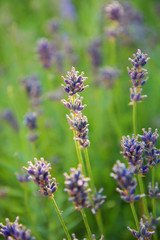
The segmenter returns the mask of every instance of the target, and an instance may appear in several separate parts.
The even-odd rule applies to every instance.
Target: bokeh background
[[[31,230],[36,239],[56,240],[63,239],[63,230],[51,201],[46,198],[39,197],[36,186],[31,182],[23,184],[17,180],[16,173],[22,174],[21,166],[27,166],[27,161],[32,161],[34,157],[43,157],[52,164],[52,174],[60,184],[55,197],[70,232],[75,232],[78,238],[81,239],[86,236],[82,219],[79,213],[73,209],[73,204],[68,201],[68,197],[64,191],[64,172],[69,172],[70,167],[77,167],[78,162],[73,139],[73,134],[70,130],[65,115],[69,112],[59,100],[67,97],[63,92],[61,85],[64,81],[60,78],[75,65],[76,70],[83,71],[88,78],[87,82],[90,86],[82,94],[84,98],[83,103],[87,104],[84,114],[88,117],[89,125],[89,137],[91,144],[88,149],[95,182],[98,189],[102,187],[107,198],[101,210],[104,226],[105,239],[132,239],[130,232],[126,229],[127,225],[134,228],[134,220],[131,214],[129,205],[121,200],[119,195],[116,191],[116,183],[110,176],[113,164],[119,159],[124,161],[119,153],[121,149],[120,144],[122,135],[129,135],[133,133],[132,124],[132,107],[128,105],[129,101],[129,89],[131,85],[126,67],[131,65],[128,59],[139,48],[151,57],[146,67],[149,73],[149,79],[144,88],[143,93],[149,96],[137,105],[137,132],[142,133],[141,129],[150,127],[160,129],[160,111],[159,107],[160,99],[160,41],[159,37],[160,31],[160,1],[151,0],[137,0],[119,1],[125,9],[125,17],[122,26],[115,27],[114,23],[107,18],[104,8],[110,2],[102,0],[56,0],[0,0],[0,6],[0,133],[0,222],[4,223],[7,216],[13,222],[16,216],[20,216],[20,221]],[[44,69],[40,63],[37,51],[37,42],[42,38],[46,38],[53,46],[53,61],[50,69]],[[36,76],[41,86],[41,96],[37,106],[33,105],[26,92],[22,79]],[[39,138],[34,142],[29,141],[27,137],[29,131],[24,122],[24,115],[30,111],[38,112],[36,133]],[[102,81],[102,71],[108,65],[115,69],[112,74],[118,69],[117,78],[110,81],[106,80]],[[92,232],[99,236],[98,229],[92,213],[88,209],[87,214]],[[151,178],[150,172],[144,180],[147,192],[147,184]],[[108,32],[109,26],[118,32],[112,37],[113,32]],[[156,174],[157,180],[160,180],[159,173],[159,167],[157,167]],[[136,209],[139,210],[140,204],[136,203]],[[160,212],[160,205],[156,208]]]

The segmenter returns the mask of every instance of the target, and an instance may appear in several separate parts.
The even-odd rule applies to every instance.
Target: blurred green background
[[[159,108],[160,96],[160,41],[159,37],[160,29],[160,2],[151,0],[127,0],[134,10],[139,12],[142,16],[142,22],[128,26],[129,35],[118,36],[114,44],[107,36],[105,32],[106,27],[112,24],[106,17],[103,9],[110,2],[102,0],[74,0],[67,4],[72,4],[68,10],[63,1],[49,0],[0,0],[0,108],[1,114],[0,127],[0,222],[4,223],[7,216],[13,222],[18,215],[22,223],[31,230],[36,239],[58,240],[64,237],[60,223],[51,201],[46,198],[40,198],[37,193],[37,188],[31,181],[24,186],[17,180],[15,173],[21,173],[22,166],[27,166],[27,161],[33,161],[34,157],[43,157],[52,164],[52,174],[60,184],[55,197],[70,232],[75,232],[78,238],[81,239],[86,236],[83,223],[80,214],[73,209],[73,204],[68,201],[68,197],[64,190],[64,181],[63,172],[69,172],[70,167],[77,167],[78,162],[73,139],[73,134],[70,130],[65,116],[68,112],[59,99],[55,101],[47,99],[47,92],[58,93],[62,82],[61,75],[66,75],[74,63],[76,70],[83,71],[88,78],[87,83],[89,87],[81,94],[84,98],[83,103],[88,104],[83,113],[88,117],[89,125],[89,137],[91,144],[88,149],[95,182],[98,189],[103,187],[108,200],[103,204],[101,212],[103,218],[105,239],[132,239],[130,232],[125,228],[129,226],[135,228],[129,205],[121,200],[119,195],[116,191],[116,182],[109,176],[113,165],[117,159],[123,160],[120,154],[120,141],[122,136],[132,134],[132,107],[128,106],[129,100],[129,89],[131,85],[126,67],[131,66],[127,59],[140,48],[144,52],[148,54],[151,58],[146,67],[149,73],[149,79],[144,88],[143,93],[149,96],[138,105],[137,112],[137,124],[138,132],[142,133],[141,129],[150,127],[154,129],[160,127],[160,112]],[[31,144],[26,137],[29,131],[24,123],[24,116],[29,110],[33,110],[20,79],[37,73],[42,86],[44,99],[39,107],[40,114],[37,119],[38,125],[37,132],[39,136],[36,142]],[[60,59],[60,68],[56,60],[55,60],[50,70],[43,69],[38,59],[37,50],[37,41],[43,37],[47,38],[57,46]],[[98,69],[108,65],[112,65],[120,70],[120,75],[111,90],[94,83],[101,81],[98,74]],[[101,43],[99,48],[101,61],[97,69],[93,64],[89,49],[95,39],[100,39]],[[15,130],[2,116],[6,109],[11,109],[18,123],[19,131]],[[98,229],[94,218],[88,209],[87,214],[92,232],[99,238]],[[51,19],[55,19],[59,25],[58,32],[51,34],[46,26]],[[149,173],[145,179],[146,187],[151,178]],[[67,43],[71,48],[71,52],[67,53],[66,48]],[[159,181],[159,167],[157,167],[156,174]],[[136,203],[137,212],[141,205]],[[160,204],[156,214],[160,213]],[[67,98],[66,94],[61,98]],[[121,5],[126,2],[120,1]]]

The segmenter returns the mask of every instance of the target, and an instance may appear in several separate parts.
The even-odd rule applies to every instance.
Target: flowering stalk
[[[85,173],[85,168],[84,163],[82,158],[81,149],[85,150],[84,151],[86,167],[91,181],[91,187],[94,194],[96,193],[92,173],[90,162],[88,154],[87,148],[90,144],[90,142],[88,138],[88,125],[89,127],[88,121],[86,116],[82,115],[81,111],[87,106],[85,105],[87,104],[83,105],[82,104],[83,97],[81,97],[77,94],[85,90],[88,86],[84,86],[84,82],[88,79],[82,75],[84,75],[83,71],[80,75],[79,74],[78,70],[77,72],[73,66],[71,72],[67,73],[66,77],[62,77],[66,85],[61,84],[64,89],[69,95],[68,102],[64,99],[61,101],[67,109],[68,108],[71,112],[70,116],[67,115],[68,122],[70,126],[70,129],[73,131],[76,150],[79,162],[81,164],[83,173]],[[100,221],[101,218],[99,214],[98,218],[96,215],[96,220],[99,227],[101,233],[103,232],[102,221]],[[94,204],[93,200],[91,198],[91,202]]]
[[[141,87],[145,84],[148,79],[149,78],[145,76],[149,74],[148,73],[147,70],[143,68],[146,64],[147,62],[150,58],[147,57],[147,54],[143,54],[140,49],[138,49],[136,54],[133,54],[134,59],[129,58],[129,60],[134,68],[130,68],[132,69],[127,68],[129,76],[130,76],[132,84],[133,84],[132,88],[130,89],[131,93],[130,95],[131,101],[129,104],[129,105],[133,105],[133,129],[135,136],[136,134],[136,102],[141,102],[142,99],[147,97],[147,95],[141,95],[142,91],[142,89]],[[144,193],[144,188],[142,178],[141,178],[138,173],[138,180],[140,188],[141,194]],[[145,213],[149,218],[149,214],[147,206],[147,202],[146,198],[145,198],[142,199]]]
[[[60,211],[57,205],[53,194],[57,191],[58,183],[56,183],[56,179],[55,178],[51,178],[50,172],[51,168],[50,164],[48,163],[42,158],[39,160],[38,161],[35,157],[35,164],[31,163],[33,162],[28,162],[29,166],[28,168],[24,167],[23,168],[27,171],[30,176],[29,178],[34,181],[36,185],[40,188],[39,192],[44,196],[48,196],[52,201],[53,203],[59,218],[63,228],[66,234],[68,240],[71,240],[71,238],[66,226],[61,216]]]

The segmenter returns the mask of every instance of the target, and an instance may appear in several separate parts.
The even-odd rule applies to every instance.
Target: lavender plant
[[[26,229],[26,227],[22,226],[24,225],[18,223],[19,219],[19,218],[17,215],[15,222],[13,222],[13,223],[9,221],[10,220],[6,218],[6,225],[2,225],[4,224],[0,223],[0,234],[1,235],[5,238],[3,239],[13,240],[11,239],[18,240],[35,240],[35,238],[33,237],[31,237],[31,231]]]
[[[92,211],[94,213],[98,213],[98,210],[101,206],[104,201],[105,197],[100,196],[101,192],[100,190],[99,195],[96,193],[94,181],[93,179],[91,166],[87,149],[90,145],[90,142],[88,138],[88,126],[89,126],[87,117],[82,115],[81,111],[86,107],[86,105],[82,105],[82,96],[81,99],[78,93],[79,93],[83,92],[88,86],[87,84],[85,87],[84,83],[87,79],[87,77],[83,77],[84,73],[83,72],[79,75],[78,70],[77,72],[73,66],[71,72],[67,72],[66,78],[62,77],[66,85],[62,84],[62,86],[69,96],[68,100],[70,101],[68,102],[64,99],[63,98],[62,102],[66,108],[67,108],[71,111],[70,116],[66,115],[71,130],[73,130],[76,149],[79,162],[80,163],[82,167],[82,171],[85,172],[85,169],[82,157],[81,150],[82,148],[84,151],[85,159],[88,173],[90,178],[91,183],[91,187],[94,195],[94,200],[92,200],[92,206],[93,204]],[[96,219],[101,233],[103,232],[103,228],[102,223],[100,216],[96,214]],[[93,206],[96,204],[96,207]]]
[[[61,223],[68,240],[71,240],[71,238],[66,226],[63,220],[59,209],[54,198],[54,195],[53,195],[57,190],[58,185],[55,178],[51,178],[50,172],[51,168],[51,167],[50,163],[48,163],[42,158],[39,160],[35,159],[34,158],[35,164],[31,163],[33,162],[28,162],[29,166],[27,167],[29,168],[23,167],[28,173],[30,175],[29,178],[34,181],[35,184],[40,188],[39,192],[44,196],[48,196],[52,201],[56,210]]]

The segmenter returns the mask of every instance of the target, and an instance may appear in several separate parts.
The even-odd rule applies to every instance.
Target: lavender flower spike
[[[42,195],[46,196],[53,197],[53,192],[54,194],[57,190],[58,185],[55,178],[51,178],[50,172],[51,168],[50,163],[48,163],[42,158],[39,160],[38,160],[35,158],[34,157],[35,164],[31,163],[33,162],[28,162],[29,166],[28,168],[24,167],[22,168],[26,170],[30,176],[29,178],[34,181],[37,186],[41,188],[40,189],[39,191]]]
[[[52,61],[52,47],[50,43],[47,39],[43,38],[42,38],[38,41],[37,46],[37,51],[39,55],[39,59],[43,67],[47,69],[51,67]]]
[[[34,112],[31,112],[27,113],[24,117],[24,122],[25,124],[31,131],[37,128],[37,114]]]
[[[35,238],[31,237],[30,234],[31,231],[26,229],[26,227],[22,226],[24,225],[18,223],[19,218],[18,215],[14,223],[9,222],[9,219],[6,218],[6,226],[1,223],[0,224],[0,235],[2,235],[5,239],[12,240],[12,239],[17,240],[35,240]]]
[[[87,77],[83,77],[84,73],[82,72],[79,76],[78,74],[79,72],[75,70],[75,69],[73,66],[71,72],[67,72],[67,73],[66,77],[61,76],[64,81],[66,85],[65,87],[62,83],[61,85],[64,89],[66,93],[67,92],[70,96],[72,96],[77,93],[84,91],[88,86],[87,84],[85,87],[83,83],[88,79]]]
[[[90,203],[88,199],[88,194],[90,191],[90,189],[88,187],[88,181],[91,179],[87,178],[83,178],[85,177],[82,175],[81,167],[82,168],[80,164],[79,164],[77,169],[73,168],[70,169],[70,175],[69,175],[66,173],[64,173],[65,178],[65,182],[66,188],[64,191],[66,191],[69,195],[70,196],[69,201],[72,201],[74,204],[76,210],[81,210],[82,208],[86,208],[90,207]]]
[[[148,96],[146,95],[141,95],[143,89],[141,87],[145,84],[148,79],[148,77],[146,77],[148,74],[147,70],[143,68],[146,64],[150,58],[146,56],[148,55],[147,54],[143,54],[140,49],[138,49],[136,54],[133,54],[134,59],[129,58],[129,60],[134,68],[130,68],[132,69],[127,68],[129,76],[130,76],[133,87],[130,89],[131,93],[130,95],[131,101],[129,104],[130,105],[134,105],[135,102],[139,102],[144,98]]]
[[[140,230],[139,232],[130,228],[131,227],[127,227],[127,229],[131,232],[133,236],[139,240],[146,240],[144,239],[148,240],[146,239],[150,240],[151,239],[153,234],[155,234],[155,231],[150,231],[150,229],[144,224],[143,219],[144,218],[141,218],[140,223]]]

